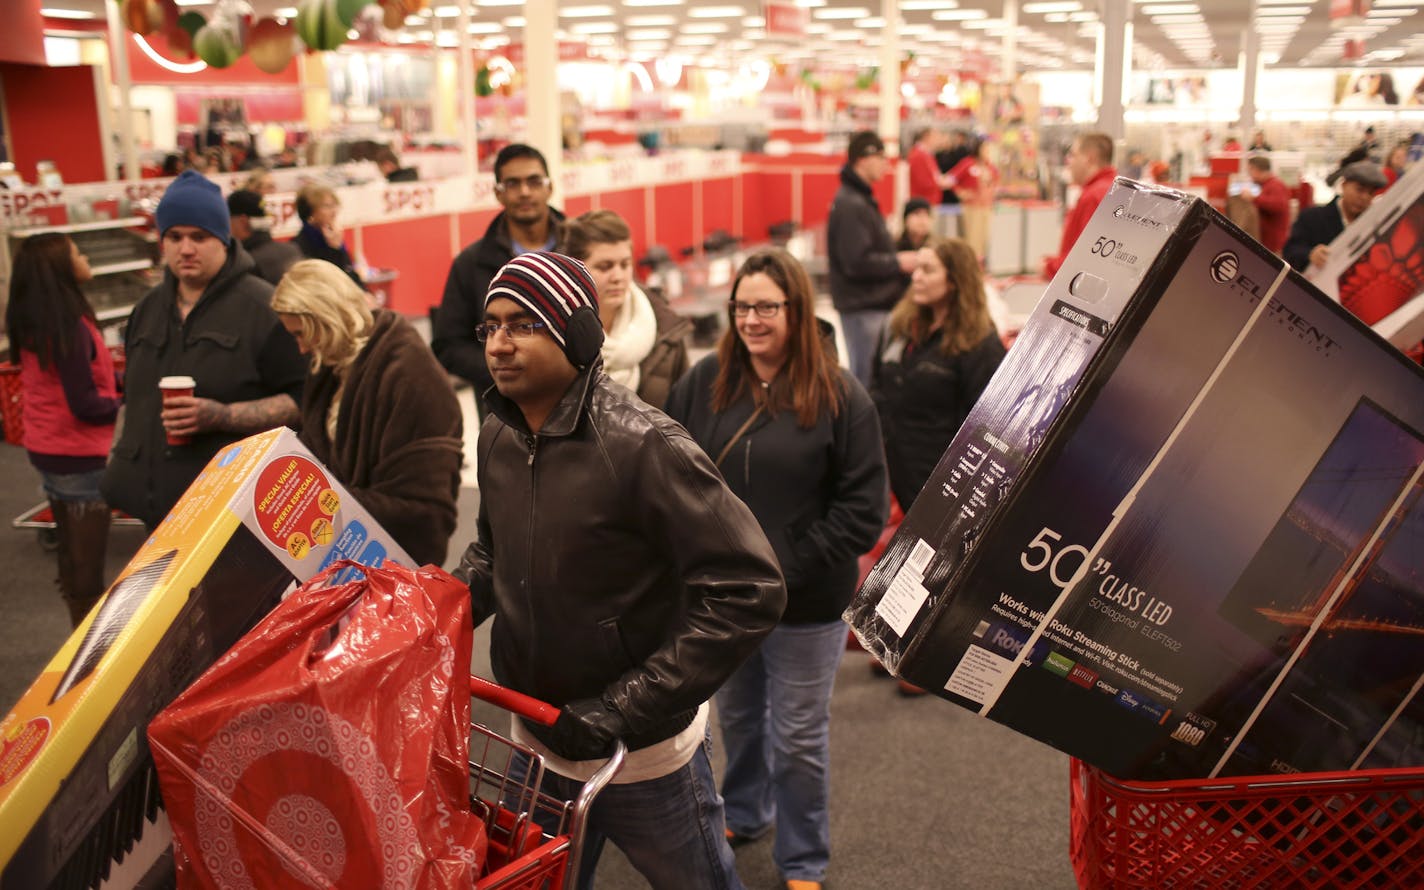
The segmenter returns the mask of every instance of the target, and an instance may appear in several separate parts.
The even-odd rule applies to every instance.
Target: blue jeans
[[[846,626],[839,622],[777,626],[754,653],[725,684],[716,698],[727,758],[723,784],[728,826],[738,835],[759,836],[775,824],[774,860],[784,880],[823,881],[830,854],[829,801],[829,734],[830,704],[836,671],[845,648]]]
[[[726,838],[722,800],[717,794],[709,758],[710,737],[699,748],[688,765],[660,778],[627,784],[609,784],[596,798],[589,815],[578,883],[580,890],[592,888],[595,868],[606,841],[612,841],[654,890],[746,890],[736,872],[734,856]],[[583,783],[546,770],[541,790],[563,801],[576,798]],[[548,834],[558,830],[549,818],[535,818]],[[511,771],[522,776],[522,765]]]
[[[886,310],[860,310],[840,313],[840,322],[847,349],[847,364],[854,377],[868,388],[870,384],[872,362],[884,324],[890,313]]]
[[[87,503],[104,501],[100,489],[100,483],[104,473],[103,469],[71,474],[55,474],[43,471],[39,471],[47,498],[55,501]]]

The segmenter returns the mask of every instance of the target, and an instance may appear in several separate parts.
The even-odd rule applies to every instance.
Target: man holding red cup
[[[256,263],[231,236],[228,208],[217,185],[190,170],[169,185],[155,212],[165,270],[163,280],[134,306],[126,331],[126,405],[122,432],[112,451],[102,488],[109,503],[142,520],[149,529],[157,525],[213,455],[231,442],[267,429],[296,423],[307,364],[270,307],[272,286],[252,273]]]

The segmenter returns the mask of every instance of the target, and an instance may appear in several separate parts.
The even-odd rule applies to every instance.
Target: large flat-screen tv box
[[[899,676],[1122,778],[1148,780],[1424,764],[1424,438],[1424,372],[1204,203],[1181,194],[1118,180],[845,614],[863,644]]]
[[[146,734],[148,722],[277,603],[284,593],[339,558],[378,566],[387,559],[409,565],[411,560],[289,430],[279,429],[244,439],[216,455],[116,579],[101,602],[78,627],[0,726],[0,890],[85,886],[120,868],[127,870],[121,886],[144,886],[151,855],[161,852],[167,841]]]

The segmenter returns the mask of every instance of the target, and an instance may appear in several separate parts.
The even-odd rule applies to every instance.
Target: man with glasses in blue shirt
[[[741,890],[708,755],[708,700],[778,623],[786,594],[774,551],[748,507],[731,493],[710,459],[679,425],[604,374],[595,283],[580,260],[534,251],[515,258],[496,274],[474,335],[482,342],[494,383],[478,445],[480,503],[476,536],[456,572],[470,586],[475,625],[492,616],[490,662],[498,683],[562,708],[552,728],[514,719],[513,737],[545,758],[544,792],[571,800],[622,739],[629,751],[622,770],[596,800],[590,814],[578,887],[588,888],[603,843],[613,841],[655,890]]]
[[[500,150],[494,162],[495,194],[503,209],[491,222],[483,236],[463,249],[452,262],[440,306],[432,320],[432,349],[446,370],[472,383],[480,415],[484,416],[484,396],[494,382],[487,368],[482,344],[475,339],[474,328],[482,319],[486,292],[497,271],[516,256],[529,251],[551,250],[557,245],[565,216],[548,204],[554,190],[545,158],[539,150],[527,144],[513,143]]]

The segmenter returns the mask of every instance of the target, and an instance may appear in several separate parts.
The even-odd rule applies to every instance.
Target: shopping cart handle
[[[519,692],[501,686],[478,676],[470,676],[470,691],[472,696],[500,707],[526,718],[547,726],[553,726],[560,714],[559,708]]]

